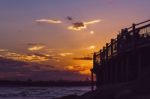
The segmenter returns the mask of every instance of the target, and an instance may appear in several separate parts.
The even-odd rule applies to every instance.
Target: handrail
[[[95,57],[102,57],[105,61],[105,58],[109,58],[114,56],[112,55],[117,55],[120,51],[124,51],[130,49],[131,49],[132,46],[135,46],[136,42],[135,43],[136,38],[141,37],[139,36],[143,34],[139,34],[139,30],[144,29],[148,27],[148,28],[150,27],[150,23],[143,26],[141,26],[137,28],[135,26],[136,26],[150,22],[150,20],[149,20],[135,24],[134,25],[134,26],[130,27],[133,29],[129,31],[127,30],[128,31],[123,31],[116,37],[118,38],[112,39],[114,40],[109,43],[106,43],[106,47],[105,45],[102,50],[98,52],[95,52]],[[131,39],[126,38],[127,35],[131,37]],[[129,44],[128,40],[132,40]],[[143,39],[143,37],[140,38]],[[124,47],[124,48],[122,47],[123,45]],[[130,28],[125,28],[128,29]],[[92,58],[95,59],[97,58]],[[138,29],[138,33],[137,31]],[[115,45],[115,49],[114,47]],[[101,55],[103,56],[100,56]]]
[[[146,21],[135,24],[136,25],[144,24],[145,23],[150,22],[150,20],[146,20]]]
[[[146,21],[141,22],[133,25],[138,26],[140,26],[138,25],[144,24],[148,22],[150,22],[150,20],[146,20]],[[132,29],[133,26],[130,27],[126,29],[129,29],[127,30]]]

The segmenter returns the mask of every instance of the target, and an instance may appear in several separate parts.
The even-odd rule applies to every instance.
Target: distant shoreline
[[[91,84],[91,82],[89,81],[13,81],[5,80],[1,80],[0,83],[0,87],[66,87],[81,86],[90,86]]]

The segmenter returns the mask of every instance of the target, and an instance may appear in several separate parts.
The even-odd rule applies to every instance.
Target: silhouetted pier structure
[[[91,70],[91,77],[93,80],[93,73],[96,74],[96,84],[97,88],[104,84],[109,84],[116,83],[127,82],[136,80],[140,79],[143,70],[150,66],[150,20],[149,20],[136,24],[132,24],[132,26],[131,27],[122,29],[120,33],[118,34],[116,39],[111,39],[111,42],[106,44],[99,52],[95,52],[93,56],[93,67]],[[93,91],[93,86],[92,89]]]

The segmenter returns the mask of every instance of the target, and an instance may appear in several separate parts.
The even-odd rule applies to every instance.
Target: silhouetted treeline
[[[1,80],[0,83],[1,88],[3,86],[5,86],[12,87],[10,86],[14,87],[12,86],[19,87],[23,87],[21,86],[26,87],[46,87],[51,86],[51,87],[55,86],[53,87],[58,86],[70,87],[73,86],[90,86],[91,85],[90,81],[34,81],[30,80],[26,81],[13,81],[5,80]]]

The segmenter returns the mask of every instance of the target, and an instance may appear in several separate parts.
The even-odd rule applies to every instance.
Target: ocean
[[[90,87],[89,86],[87,87],[0,87],[0,99],[51,99],[64,96],[73,94],[80,95],[81,95],[89,91],[90,91]]]

